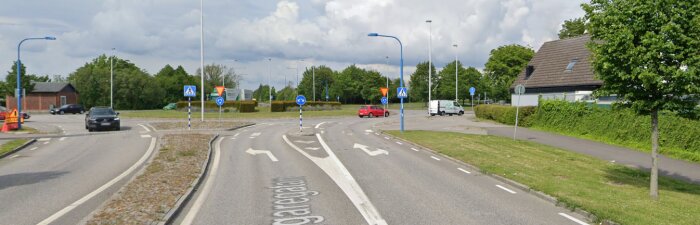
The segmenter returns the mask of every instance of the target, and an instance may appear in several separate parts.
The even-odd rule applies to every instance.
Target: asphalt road
[[[210,174],[178,219],[177,224],[578,224],[573,220],[586,221],[579,216],[520,190],[418,147],[392,139],[377,132],[377,127],[390,128],[399,117],[365,119],[353,118],[305,120],[305,130],[300,134],[298,121],[260,123],[254,127],[223,134],[221,141],[216,143]],[[416,121],[411,126],[429,126],[434,122],[417,119],[423,115],[419,112],[407,112],[407,120]]]
[[[128,173],[124,173],[147,155],[150,146],[155,144],[155,138],[150,137],[145,129],[130,121],[122,121],[122,131],[88,133],[84,128],[83,115],[63,115],[59,116],[43,115],[34,115],[24,125],[39,129],[46,134],[25,136],[37,137],[38,141],[19,152],[0,160],[0,224],[10,224],[15,225],[44,223],[49,224],[79,224],[94,210],[102,204],[126,182],[140,164]]]

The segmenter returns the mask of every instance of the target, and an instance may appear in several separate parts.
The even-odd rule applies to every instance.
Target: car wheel
[[[386,112],[384,116],[385,117],[389,117],[389,112]]]
[[[372,118],[373,116],[372,112],[371,114],[370,112],[368,115],[369,118]]]
[[[59,114],[64,115],[66,113],[64,111],[60,111]]]
[[[85,112],[82,110],[80,110],[79,114],[83,114]]]
[[[458,115],[461,116],[464,114],[464,111],[460,111]]]

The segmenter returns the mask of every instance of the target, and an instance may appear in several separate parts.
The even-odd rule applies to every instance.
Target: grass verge
[[[698,224],[700,216],[700,186],[664,177],[659,178],[660,200],[656,201],[649,199],[649,173],[600,160],[584,155],[528,141],[515,141],[508,138],[445,132],[419,131],[407,131],[403,133],[396,131],[388,131],[387,133],[419,144],[456,159],[478,167],[485,173],[496,174],[526,185],[535,190],[541,191],[555,197],[561,202],[572,208],[580,208],[596,215],[600,220],[607,219],[624,224]]]
[[[228,113],[222,112],[220,117],[223,119],[251,119],[274,118],[299,118],[299,111],[285,112],[270,112],[269,107],[258,107],[258,112],[249,113],[229,112]],[[170,111],[162,110],[136,110],[134,111],[121,111],[120,116],[127,118],[179,118],[186,119],[188,116],[186,111],[168,110]],[[325,117],[348,116],[356,116],[358,107],[345,105],[339,110],[317,111],[303,111],[303,117]],[[204,117],[208,119],[218,119],[219,115],[218,111],[216,112],[205,112]],[[196,118],[200,117],[200,111],[192,111],[192,117]]]
[[[120,190],[119,194],[113,196],[111,200],[92,216],[86,224],[150,224],[160,221],[164,216],[175,204],[180,197],[184,195],[186,191],[201,172],[202,166],[208,155],[208,144],[213,135],[203,134],[172,134],[164,136],[161,140],[161,146],[156,156],[150,164],[145,168],[144,172]]]
[[[14,139],[16,140],[12,140],[4,144],[0,145],[0,155],[2,155],[13,150],[18,147],[24,144],[28,141],[30,141],[27,139]]]

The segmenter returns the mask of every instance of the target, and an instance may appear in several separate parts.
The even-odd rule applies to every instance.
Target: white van
[[[464,114],[464,110],[462,106],[457,102],[453,100],[431,100],[429,106],[429,113],[431,116],[440,115],[460,115],[460,116]]]

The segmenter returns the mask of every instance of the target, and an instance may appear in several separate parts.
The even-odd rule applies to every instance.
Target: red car
[[[4,107],[0,106],[0,120],[5,120],[6,114],[10,112]],[[30,117],[30,115],[28,113],[24,112],[22,112],[24,119],[29,119]]]
[[[366,116],[371,118],[372,117],[378,117],[382,116],[387,117],[390,115],[389,110],[384,110],[382,107],[370,105],[362,105],[358,111],[358,115],[361,119],[362,118]]]

